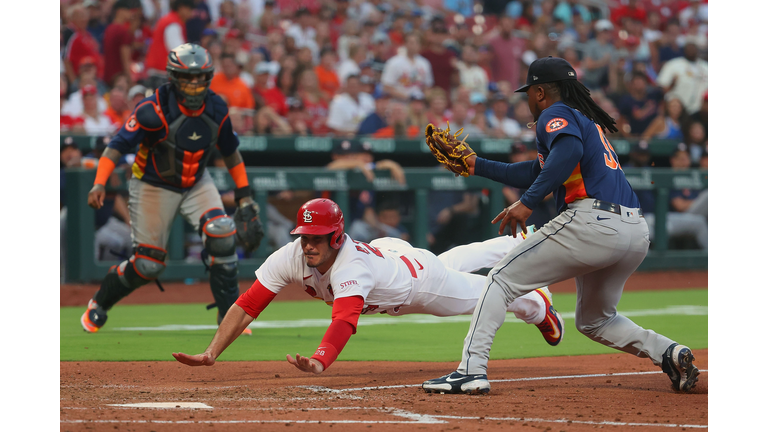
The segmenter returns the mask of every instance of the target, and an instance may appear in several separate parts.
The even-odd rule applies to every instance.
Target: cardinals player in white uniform
[[[344,233],[343,215],[337,204],[328,199],[313,199],[304,204],[297,213],[297,226],[290,234],[299,234],[300,238],[273,253],[256,272],[257,280],[228,311],[207,350],[201,354],[172,353],[179,362],[192,366],[213,365],[216,359],[266,307],[283,287],[292,283],[302,284],[308,294],[333,306],[332,322],[317,350],[311,357],[287,355],[287,360],[302,371],[320,373],[332,364],[356,330],[360,314],[383,313],[396,316],[411,313],[420,313],[442,316],[472,314],[485,283],[485,276],[468,273],[483,268],[492,268],[516,245],[525,239],[506,236],[454,248],[438,256],[426,250],[415,248],[403,240],[392,238],[377,239],[368,244],[354,240]],[[563,339],[563,319],[552,306],[549,290],[545,287],[518,298],[510,304],[508,310],[527,323],[537,325],[547,342],[554,347]]]

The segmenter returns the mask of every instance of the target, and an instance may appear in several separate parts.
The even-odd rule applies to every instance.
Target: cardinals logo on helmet
[[[310,210],[305,210],[303,214],[303,221],[306,223],[312,223],[313,219],[312,216],[312,212],[308,211]]]

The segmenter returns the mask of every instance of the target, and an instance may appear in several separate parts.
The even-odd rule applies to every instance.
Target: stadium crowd
[[[216,72],[210,88],[227,101],[234,130],[240,135],[310,135],[348,138],[358,147],[354,137],[420,137],[427,122],[465,132],[474,137],[508,138],[514,141],[510,161],[535,158],[535,150],[531,151],[534,130],[525,126],[532,120],[524,94],[513,93],[525,80],[528,65],[537,58],[549,55],[567,58],[601,107],[618,120],[620,137],[641,139],[639,148],[631,153],[625,166],[650,166],[648,140],[657,139],[679,140],[680,145],[668,164],[675,168],[706,167],[708,134],[707,0],[296,0],[61,0],[61,133],[109,136],[120,128],[140,100],[166,81],[165,60],[169,49],[189,41],[200,44],[212,54]],[[448,227],[452,218],[477,211],[476,197],[461,194],[449,197],[431,213],[431,227]],[[357,231],[375,233],[402,231],[391,201],[383,200],[376,210],[359,216],[370,223]],[[669,203],[671,211],[686,214],[699,192],[679,191]],[[347,162],[331,162],[343,168],[371,168],[372,156],[350,157],[347,150],[337,149]],[[706,248],[706,194],[704,190],[704,221],[695,234],[699,247]],[[553,207],[540,209],[538,225],[552,217]],[[520,192],[508,187],[505,198],[514,201]],[[383,165],[395,174],[400,165],[391,161]],[[62,168],[72,161],[62,147]],[[643,203],[647,213],[656,205],[651,198]],[[691,231],[690,220],[678,224]]]

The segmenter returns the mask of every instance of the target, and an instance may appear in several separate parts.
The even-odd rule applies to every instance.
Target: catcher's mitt
[[[457,137],[462,134],[463,128],[453,134],[450,134],[450,124],[445,131],[436,127],[430,123],[425,130],[426,142],[436,159],[448,169],[457,175],[469,177],[469,167],[466,161],[468,157],[476,154],[465,142],[468,136],[461,140]]]
[[[257,203],[251,202],[241,202],[240,206],[237,208],[233,218],[236,226],[236,239],[238,244],[242,245],[245,250],[250,252],[258,248],[264,235],[263,227],[259,219],[259,207]]]

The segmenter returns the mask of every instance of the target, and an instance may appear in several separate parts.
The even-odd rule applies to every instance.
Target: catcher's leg
[[[129,182],[129,194],[128,207],[131,219],[131,233],[134,253],[130,258],[111,268],[103,280],[100,288],[89,303],[88,308],[81,318],[81,324],[86,331],[95,332],[105,324],[108,311],[119,301],[137,288],[157,278],[164,271],[166,254],[165,247],[176,212],[181,201],[181,194],[150,185],[133,177]]]
[[[220,323],[229,308],[239,298],[238,269],[238,258],[236,254],[235,225],[233,219],[228,216],[223,209],[221,197],[207,170],[196,185],[183,195],[180,211],[182,215],[201,235],[204,247],[203,258],[205,265],[209,268],[211,289],[218,312],[218,322]]]

